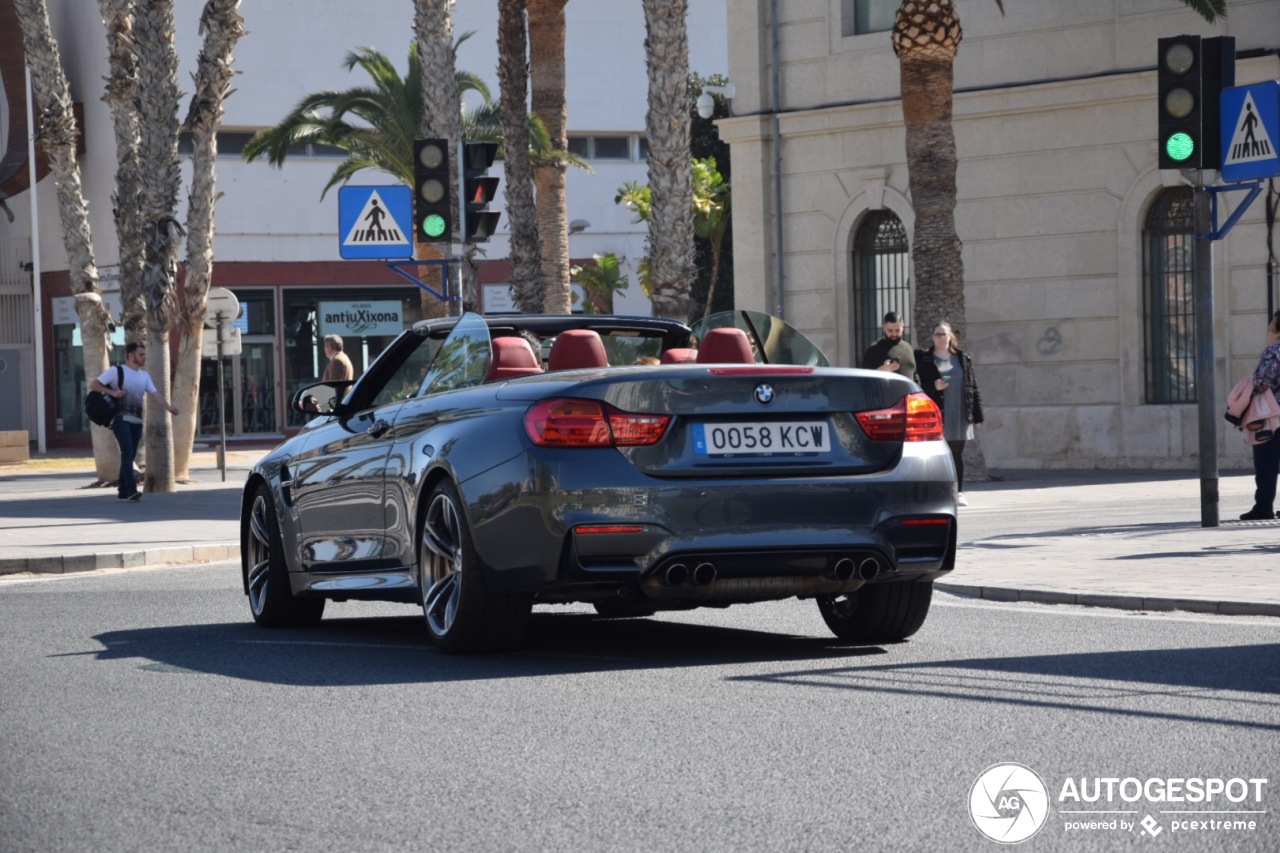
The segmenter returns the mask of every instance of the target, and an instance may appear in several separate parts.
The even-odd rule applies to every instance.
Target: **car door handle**
[[[379,437],[391,428],[391,424],[385,420],[379,419],[370,427],[366,431],[367,435],[375,438]]]

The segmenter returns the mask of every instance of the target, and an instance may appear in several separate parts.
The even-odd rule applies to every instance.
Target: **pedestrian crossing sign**
[[[1277,151],[1277,145],[1280,141],[1280,81],[1273,80],[1249,85],[1229,88],[1222,90],[1220,107],[1223,162],[1221,171],[1224,182],[1234,182],[1280,175],[1280,155]]]
[[[412,192],[409,187],[401,185],[384,186],[345,186],[339,188],[339,242],[340,256],[345,259],[407,259],[413,256],[412,231]]]

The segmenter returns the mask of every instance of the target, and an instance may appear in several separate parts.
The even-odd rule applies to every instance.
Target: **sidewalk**
[[[1240,522],[1234,519],[1251,503],[1253,483],[1251,475],[1223,475],[1219,482],[1222,525],[1203,529],[1199,523],[1199,479],[1194,473],[1017,472],[1005,481],[965,485],[970,506],[961,509],[960,547],[955,571],[936,585],[940,591],[992,600],[1076,604],[1138,610],[1280,616],[1280,521]],[[86,488],[95,478],[88,456],[38,459],[24,465],[0,465],[0,578],[27,573],[58,573],[239,559],[239,496],[248,469],[267,451],[229,450],[224,483],[213,452],[196,453],[190,466],[194,483],[179,485],[176,493],[147,495],[138,503],[116,501],[113,488]]]

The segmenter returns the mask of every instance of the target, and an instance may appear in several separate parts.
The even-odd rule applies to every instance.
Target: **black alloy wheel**
[[[316,624],[322,617],[326,600],[319,597],[298,598],[292,595],[278,521],[268,486],[260,483],[254,495],[248,516],[242,516],[241,542],[242,565],[252,616],[257,624],[264,627],[304,627]]]
[[[431,492],[422,521],[419,551],[419,584],[428,631],[436,645],[445,653],[464,654],[510,649],[519,644],[531,616],[532,596],[528,594],[495,594],[489,591],[456,488],[450,481],[442,481]]]

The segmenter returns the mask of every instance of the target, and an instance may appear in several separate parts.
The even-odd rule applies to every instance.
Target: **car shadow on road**
[[[968,701],[981,704],[1018,706],[1184,722],[1206,723],[1259,730],[1280,731],[1280,643],[1225,647],[1137,650],[878,664],[809,669],[763,675],[730,676],[735,680]]]
[[[514,653],[454,657],[439,653],[430,641],[420,616],[324,619],[316,628],[263,630],[248,622],[158,627],[108,632],[94,637],[104,648],[96,654],[98,660],[138,659],[140,667],[153,671],[201,673],[277,684],[301,686],[423,683],[532,677],[634,669],[682,668],[757,663],[817,663],[885,655],[883,647],[856,647],[834,638],[820,638],[645,619],[604,619],[586,614],[535,614],[523,647]]]

